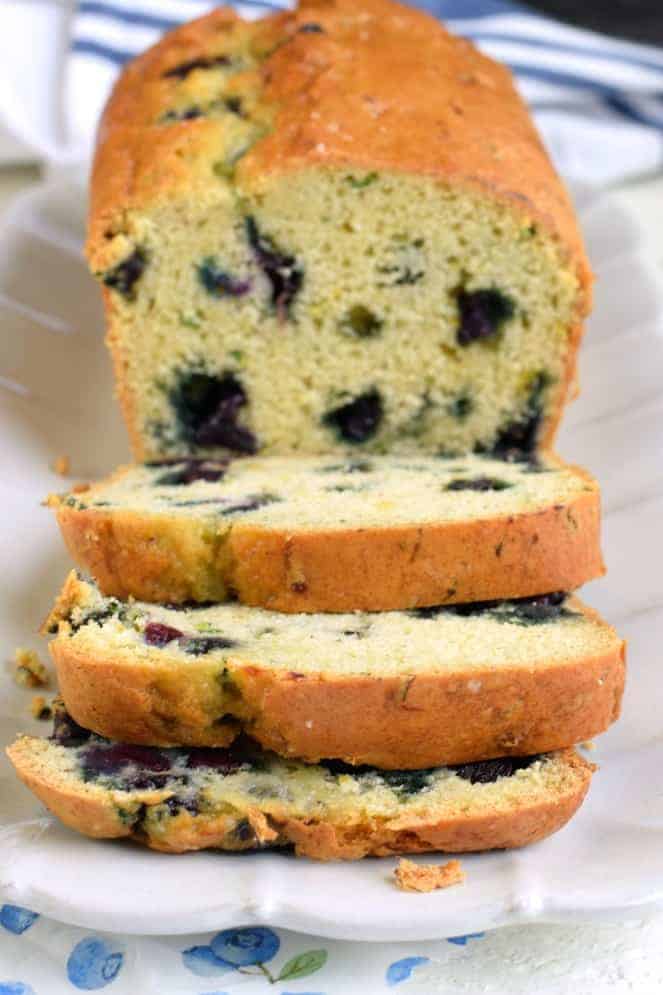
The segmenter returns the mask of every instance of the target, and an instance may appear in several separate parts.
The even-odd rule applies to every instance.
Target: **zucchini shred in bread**
[[[45,627],[58,633],[50,645],[62,696],[69,712],[79,724],[111,739],[150,745],[226,746],[242,729],[268,749],[312,763],[328,757],[385,768],[417,768],[497,757],[547,752],[592,738],[618,717],[624,679],[624,645],[612,628],[574,597],[558,594],[532,599],[375,614],[285,615],[234,604],[177,608],[101,597],[97,588],[71,574]]]
[[[73,559],[96,580],[105,594],[157,602],[220,601],[234,595],[242,602],[287,612],[372,611],[523,596],[573,589],[603,573],[600,545],[600,497],[598,485],[586,472],[544,454],[536,462],[510,463],[485,457],[376,457],[342,462],[332,457],[242,458],[230,462],[196,461],[124,468],[103,482],[50,499]]]
[[[137,459],[225,453],[423,452],[528,452],[551,443],[575,375],[575,357],[590,296],[590,275],[573,211],[507,71],[421,12],[384,0],[304,0],[298,9],[247,23],[225,8],[173,32],[125,68],[103,116],[93,176],[88,249],[89,264],[103,285],[119,393]]]
[[[249,740],[227,750],[167,750],[114,743],[88,733],[60,712],[52,740],[21,736],[7,752],[20,778],[68,827],[97,838],[130,837],[155,849],[176,852],[206,848],[233,850],[293,846],[298,855],[321,859],[356,859],[369,855],[435,851],[468,851],[520,846],[539,840],[561,827],[582,803],[594,768],[572,750],[529,758],[512,758],[418,771],[382,771],[371,768],[349,768],[339,763],[309,766],[260,751]]]

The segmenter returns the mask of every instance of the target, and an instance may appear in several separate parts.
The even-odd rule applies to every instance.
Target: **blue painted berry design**
[[[223,930],[213,938],[210,945],[215,955],[233,966],[240,967],[267,962],[274,958],[278,952],[280,947],[279,937],[267,927],[249,927],[245,928]]]
[[[476,939],[480,939],[485,936],[485,932],[478,932],[476,933],[471,933],[447,938],[447,942],[461,946],[466,946],[469,940]]]
[[[210,977],[222,975],[234,969],[232,965],[216,956],[209,945],[197,945],[183,951],[182,956],[184,966],[197,976],[204,977]]]
[[[0,924],[8,931],[16,935],[20,935],[30,928],[39,917],[39,914],[23,907],[5,904],[0,909]]]
[[[429,962],[429,958],[424,956],[416,956],[404,958],[393,963],[388,967],[386,974],[386,981],[389,986],[395,986],[409,979],[415,969],[424,964]]]
[[[122,953],[113,949],[107,942],[98,937],[93,936],[80,941],[73,949],[67,961],[67,976],[70,982],[77,988],[81,990],[98,990],[110,984],[118,974],[121,969],[124,957]]]

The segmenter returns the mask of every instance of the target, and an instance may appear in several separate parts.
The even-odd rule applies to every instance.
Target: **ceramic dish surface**
[[[629,674],[622,718],[588,756],[600,766],[587,801],[575,819],[557,835],[528,849],[463,857],[466,884],[428,895],[400,893],[393,884],[394,859],[374,859],[352,864],[319,864],[281,854],[225,855],[206,852],[170,857],[123,843],[93,841],[76,835],[55,821],[15,779],[5,758],[0,761],[0,899],[88,928],[144,934],[189,933],[258,922],[340,939],[379,940],[431,939],[528,921],[641,917],[663,903],[663,710],[660,706],[660,644],[663,631],[663,387],[663,280],[657,275],[638,224],[609,197],[583,198],[581,216],[598,279],[596,306],[583,348],[580,366],[582,394],[567,416],[558,447],[564,458],[587,465],[604,490],[606,577],[584,588],[583,597],[606,615],[629,641]],[[0,229],[0,433],[3,456],[0,490],[4,526],[0,608],[0,643],[5,661],[19,645],[46,651],[36,632],[70,565],[51,514],[39,505],[48,492],[67,489],[72,481],[100,477],[130,456],[111,386],[98,289],[87,274],[81,253],[84,195],[73,183],[34,188],[15,203]],[[29,718],[30,693],[15,686],[6,665],[0,677],[0,738],[5,746],[22,730],[45,735],[45,725]],[[70,458],[72,480],[63,480],[50,469],[61,454]]]

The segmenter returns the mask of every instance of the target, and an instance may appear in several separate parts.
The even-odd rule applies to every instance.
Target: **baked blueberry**
[[[221,636],[191,636],[182,638],[179,642],[179,648],[183,651],[194,656],[201,656],[220,649],[228,649],[237,645],[237,641]]]
[[[462,346],[466,346],[473,342],[494,336],[500,329],[515,313],[515,305],[511,298],[496,288],[487,288],[473,291],[460,290],[457,294],[457,300],[459,312],[459,326],[457,332],[457,342]]]
[[[91,732],[77,724],[75,721],[63,707],[56,707],[54,714],[54,719],[53,732],[51,738],[57,743],[62,746],[69,747],[74,747],[82,744],[89,740],[91,736]]]
[[[447,610],[447,606],[439,605],[435,605],[433,606],[424,606],[408,610],[407,614],[413,617],[421,619],[434,619],[441,613]]]
[[[532,380],[528,397],[520,416],[500,429],[491,447],[479,445],[474,448],[477,453],[485,453],[509,462],[528,462],[537,463],[535,454],[540,426],[543,415],[543,401],[545,390],[552,382],[550,376],[544,371],[540,371]]]
[[[242,279],[234,276],[220,268],[215,257],[211,256],[205,258],[196,268],[199,281],[206,291],[214,297],[243,297],[250,291],[252,284],[250,279]]]
[[[514,485],[501,479],[485,476],[481,476],[473,478],[458,478],[450,481],[443,490],[450,491],[468,491],[479,492],[502,491],[507,489]]]
[[[159,119],[159,123],[172,123],[200,118],[204,115],[204,111],[197,105],[191,105],[187,107],[179,109],[172,109],[165,112]]]
[[[197,446],[222,446],[235,451],[254,454],[259,446],[252,432],[237,422],[240,409],[247,404],[246,392],[234,373],[226,372],[220,377],[201,372],[191,372],[180,376],[175,386],[170,389],[169,399],[177,418],[181,435],[189,442]]]
[[[86,747],[82,755],[82,765],[87,774],[96,776],[117,773],[127,768],[138,768],[137,776],[141,776],[145,772],[151,774],[168,772],[171,767],[170,759],[166,753],[153,747],[117,743],[111,744],[106,741]]]
[[[199,813],[199,807],[195,798],[191,797],[184,797],[175,795],[167,799],[162,803],[167,810],[169,815],[174,816],[178,815],[180,812],[185,811],[195,815]]]
[[[172,78],[183,79],[193,71],[199,69],[207,69],[219,67],[225,67],[231,65],[233,60],[227,55],[218,55],[220,56],[201,57],[180,63],[172,67],[163,73],[163,78]]]
[[[275,495],[267,493],[252,495],[241,501],[230,505],[221,510],[221,515],[226,516],[242,512],[249,512],[254,511],[271,504],[281,501],[282,499]]]
[[[250,766],[250,762],[240,749],[231,748],[200,748],[190,751],[187,760],[187,767],[193,769],[207,768],[226,775],[233,773],[242,768]]]
[[[242,101],[238,96],[225,97],[223,102],[227,110],[240,117],[245,117]]]
[[[525,757],[506,757],[453,766],[450,768],[460,777],[472,784],[483,783],[492,783],[503,777],[509,777],[519,770],[527,768],[540,758],[537,756],[529,756]]]
[[[563,592],[556,592],[550,594],[529,598],[518,599],[508,603],[508,607],[504,616],[504,621],[511,622],[522,625],[533,625],[553,621],[563,617],[568,619],[576,614],[565,607],[567,595]],[[500,617],[496,612],[495,617]]]
[[[423,769],[421,770],[400,770],[376,771],[384,782],[399,795],[410,795],[415,794],[429,787],[432,770]]]
[[[135,285],[142,275],[147,264],[147,255],[144,249],[137,246],[132,253],[115,267],[102,275],[102,282],[108,287],[118,292],[126,299],[130,301],[135,299]]]
[[[160,648],[177,639],[183,636],[182,632],[175,628],[159,622],[150,622],[145,626],[144,633],[145,641],[150,645]]]
[[[463,617],[486,614],[495,620],[506,624],[533,625],[553,621],[562,617],[572,617],[576,614],[565,607],[566,592],[555,592],[545,595],[501,601],[488,601],[454,605],[448,606],[448,610]]]
[[[81,627],[89,623],[94,623],[102,625],[111,618],[116,617],[123,621],[124,615],[120,602],[116,598],[111,598],[106,601],[102,607],[88,612],[79,618],[70,618],[69,621],[71,635],[75,634]]]
[[[281,322],[290,316],[291,307],[302,285],[304,277],[303,269],[294,256],[282,250],[270,236],[261,233],[254,218],[250,216],[245,219],[245,224],[248,242],[258,265],[271,284],[271,294],[270,301],[277,314]]]
[[[323,417],[323,424],[330,428],[334,428],[342,439],[351,443],[362,443],[367,441],[375,435],[379,428],[383,415],[383,401],[377,388],[373,388],[349,402],[327,412]]]
[[[175,486],[186,485],[198,481],[217,482],[223,478],[228,467],[230,461],[219,461],[190,459],[175,468],[161,475],[153,482],[155,486]]]
[[[241,819],[232,830],[232,834],[233,838],[242,843],[256,843],[257,841],[255,831],[248,820],[249,819]]]
[[[450,415],[459,421],[464,421],[474,409],[474,403],[471,397],[466,393],[461,393],[451,402],[448,409]]]

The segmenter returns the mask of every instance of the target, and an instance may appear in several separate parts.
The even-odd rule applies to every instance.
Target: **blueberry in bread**
[[[147,745],[226,746],[242,730],[274,752],[314,763],[324,757],[385,768],[415,768],[502,756],[547,752],[592,738],[618,717],[624,678],[624,644],[611,627],[575,597],[557,593],[529,599],[368,614],[287,615],[241,605],[165,606],[103,597],[95,586],[71,574],[45,627],[57,633],[50,646],[67,711],[82,725],[112,739]]]
[[[137,459],[257,453],[486,452],[518,458],[551,441],[574,378],[576,352],[590,296],[590,274],[573,211],[507,71],[425,14],[389,0],[303,0],[298,9],[247,23],[226,7],[175,31],[125,68],[104,114],[94,168],[88,246],[89,265],[102,284],[119,393]]]
[[[211,847],[232,851],[291,846],[298,855],[325,860],[409,852],[484,850],[520,846],[539,840],[560,828],[576,812],[589,786],[593,767],[572,750],[526,758],[504,758],[480,763],[413,771],[383,771],[369,767],[355,769],[339,763],[307,765],[259,750],[250,740],[226,749],[161,749],[112,742],[85,731],[62,712],[58,718],[52,740],[21,736],[7,752],[20,778],[55,815],[74,830],[96,838],[130,837],[155,849],[174,853]]]
[[[234,594],[243,602],[286,612],[372,611],[533,595],[572,589],[601,574],[599,488],[590,475],[551,456],[541,455],[536,462],[518,463],[472,455],[458,458],[376,456],[348,459],[332,457],[249,457],[232,460],[189,460],[123,468],[103,482],[50,499],[73,559],[98,582],[104,594],[158,602],[221,601]]]

